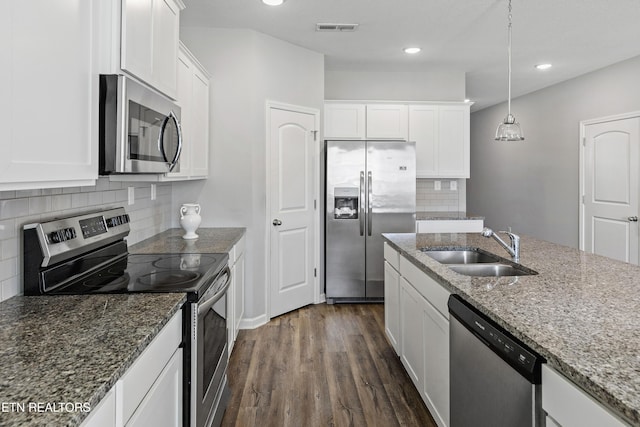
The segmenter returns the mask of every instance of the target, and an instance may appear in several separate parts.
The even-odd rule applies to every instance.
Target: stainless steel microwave
[[[163,173],[179,170],[179,159],[182,147],[182,137],[180,123],[180,107],[169,99],[127,76],[121,75],[100,75],[99,134],[99,154],[100,174]]]

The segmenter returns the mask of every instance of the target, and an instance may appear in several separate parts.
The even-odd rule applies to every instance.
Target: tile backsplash
[[[172,212],[170,183],[156,183],[156,198],[151,200],[151,183],[110,182],[108,178],[100,178],[95,186],[0,192],[0,301],[22,293],[21,267],[22,263],[22,225],[48,219],[101,209],[123,206],[131,218],[131,232],[127,240],[131,245],[170,228]],[[133,188],[133,204],[129,205],[129,187]]]
[[[416,211],[421,212],[431,211],[444,212],[466,211],[466,181],[463,179],[416,179]],[[457,189],[451,190],[451,182],[456,182]],[[440,189],[436,191],[436,182],[440,182]]]

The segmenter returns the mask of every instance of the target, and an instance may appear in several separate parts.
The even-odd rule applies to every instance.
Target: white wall
[[[267,230],[266,193],[266,101],[269,100],[315,108],[321,111],[324,97],[324,59],[322,55],[250,30],[181,27],[181,39],[212,75],[210,119],[210,174],[208,180],[194,183],[178,183],[173,185],[173,205],[178,206],[184,202],[199,202],[202,207],[202,226],[247,226],[245,317],[250,320],[266,315],[265,272],[267,259],[266,236]],[[175,216],[174,225],[178,224]]]
[[[502,104],[476,112],[471,115],[471,177],[467,187],[467,205],[470,212],[485,216],[487,226],[501,230],[511,225],[514,231],[531,235],[557,243],[579,247],[579,121],[640,110],[640,56],[631,59],[515,99],[512,103],[512,112],[522,125],[526,140],[520,143],[497,142],[493,140],[496,128],[506,114],[506,105]]]
[[[463,101],[465,97],[465,73],[461,71],[435,68],[429,71],[415,72],[386,71],[348,70],[325,70],[325,99],[340,100],[381,100],[416,101]]]

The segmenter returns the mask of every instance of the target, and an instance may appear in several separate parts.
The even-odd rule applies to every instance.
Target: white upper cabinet
[[[401,140],[406,141],[408,138],[408,109],[407,105],[395,104],[372,104],[366,106],[366,135],[367,139]]]
[[[470,103],[441,102],[379,103],[328,101],[325,103],[324,138],[329,140],[348,139],[365,139],[415,141],[416,145],[416,166],[417,178],[470,178]]]
[[[210,77],[208,73],[186,47],[181,42],[178,54],[177,83],[177,102],[181,109],[181,125],[183,136],[183,144],[179,171],[166,174],[165,180],[186,179],[202,179],[208,177],[209,129],[209,95]]]
[[[3,139],[0,145],[0,191],[87,185],[93,185],[98,176],[98,83],[96,57],[97,47],[94,43],[98,19],[98,1],[80,0],[53,1],[49,0],[5,1],[0,20],[0,55],[4,60],[0,73],[0,126],[3,130]]]
[[[326,102],[324,109],[325,115],[324,138],[332,140],[365,139],[392,140],[408,140],[408,105],[396,104],[370,104],[358,103]]]
[[[325,114],[324,121],[324,135],[325,139],[357,139],[362,140],[366,138],[366,123],[365,118],[366,114],[365,105],[361,104],[325,103],[324,110]]]
[[[452,104],[428,105],[409,105],[409,140],[416,142],[416,173],[418,178],[470,178],[470,104]]]
[[[176,100],[177,86],[179,30],[179,13],[185,6],[181,0],[103,0],[101,5],[102,11],[101,48],[101,72],[106,74],[125,72],[135,77],[168,96]]]

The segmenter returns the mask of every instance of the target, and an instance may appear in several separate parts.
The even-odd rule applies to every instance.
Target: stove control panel
[[[61,229],[49,233],[48,235],[50,242],[55,243],[59,243],[67,241],[76,238],[76,230],[72,227]]]
[[[90,250],[121,241],[130,233],[130,219],[123,207],[116,208],[97,211],[61,218],[56,218],[43,222],[24,225],[23,231],[25,246],[25,261],[28,253],[34,257],[33,264],[43,267],[58,263],[85,253]]]
[[[119,226],[123,224],[126,224],[130,222],[130,218],[128,214],[124,214],[112,217],[106,219],[106,223],[108,228],[111,228]]]

